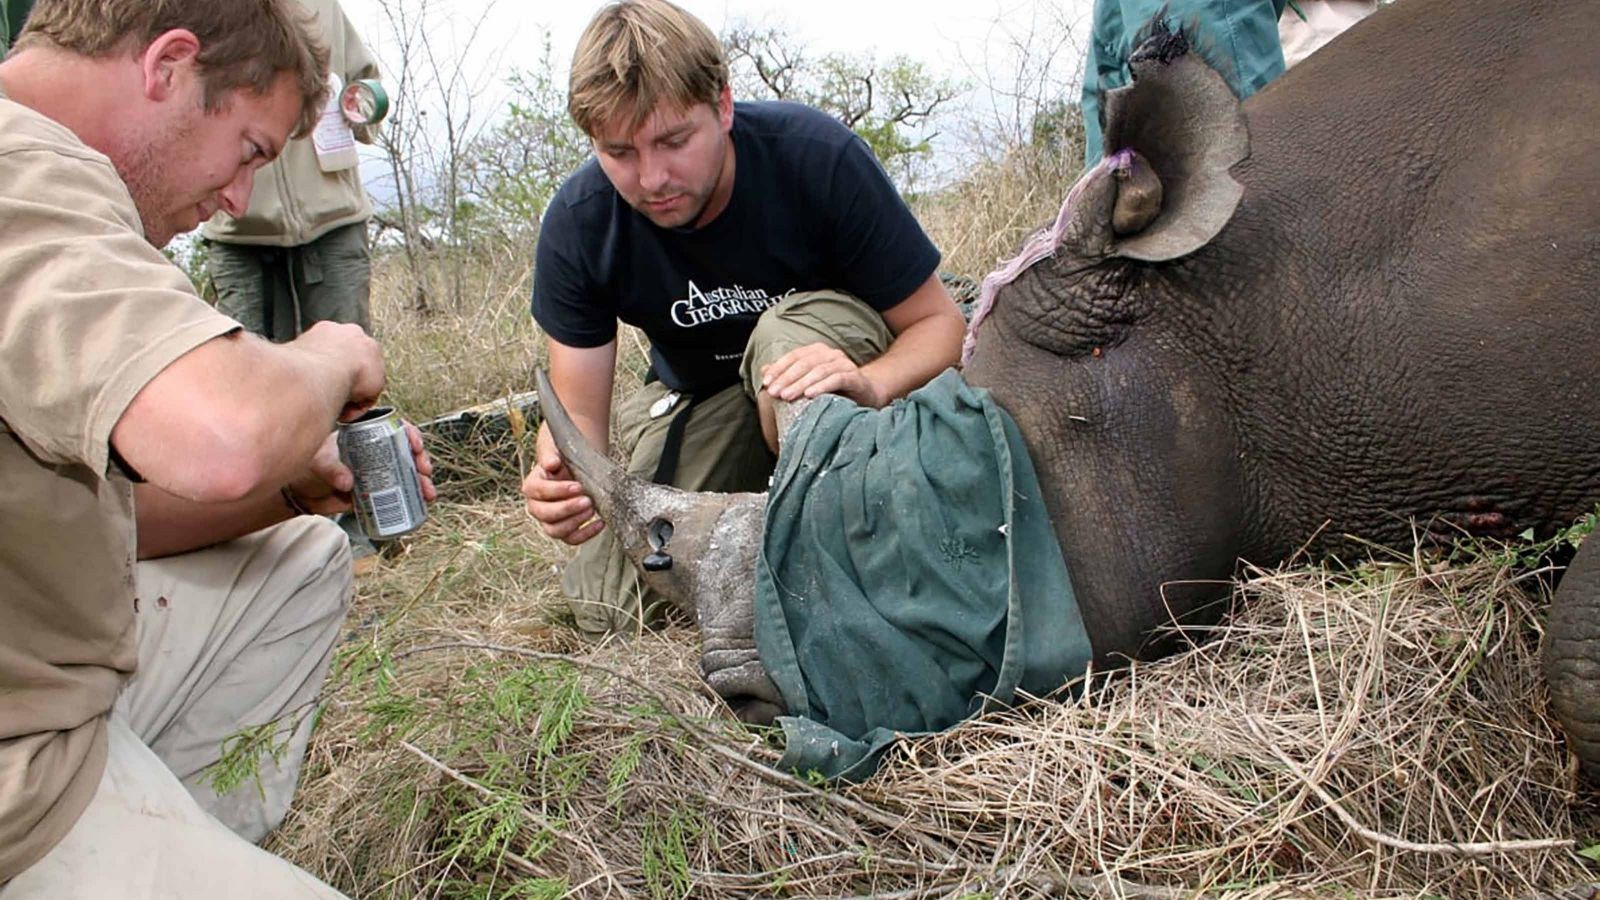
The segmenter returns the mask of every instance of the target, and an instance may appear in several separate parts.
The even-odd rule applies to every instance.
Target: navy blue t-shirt
[[[653,370],[668,387],[689,393],[709,393],[736,383],[743,349],[760,313],[791,293],[825,289],[845,290],[882,312],[908,298],[935,270],[941,258],[864,142],[837,120],[807,106],[783,102],[736,103],[732,129],[735,157],[735,184],[727,207],[703,229],[663,229],[632,209],[614,189],[593,157],[566,181],[545,212],[536,252],[532,306],[534,318],[552,339],[573,347],[599,347],[616,338],[618,320],[640,327],[650,339]]]

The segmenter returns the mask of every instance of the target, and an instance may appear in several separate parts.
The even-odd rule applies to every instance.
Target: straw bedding
[[[366,580],[293,815],[271,847],[357,897],[1184,896],[1500,897],[1583,896],[1600,874],[1582,852],[1600,841],[1600,792],[1580,780],[1549,717],[1537,659],[1545,583],[1505,555],[1458,563],[1415,555],[1338,571],[1316,567],[1254,572],[1235,589],[1234,613],[1181,656],[1092,677],[1076,699],[1042,699],[928,739],[901,743],[867,784],[842,790],[767,768],[779,755],[769,736],[731,724],[697,678],[694,633],[680,628],[595,647],[552,620],[554,560],[517,511],[504,504],[445,508],[445,523]]]

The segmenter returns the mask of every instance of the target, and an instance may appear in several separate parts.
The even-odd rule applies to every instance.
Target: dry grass
[[[385,399],[418,422],[497,397],[533,389],[533,366],[543,358],[542,342],[529,313],[532,246],[506,245],[478,252],[472,265],[453,266],[449,261],[436,261],[425,267],[432,289],[427,313],[414,310],[414,279],[398,253],[387,254],[374,268],[372,302],[376,336],[383,342],[390,381]],[[452,291],[457,267],[461,269],[458,290]]]
[[[1055,219],[1068,186],[1081,167],[1082,152],[1074,147],[1071,155],[1047,154],[1027,149],[1014,151],[999,162],[978,162],[966,179],[949,192],[921,199],[913,209],[943,256],[944,269],[979,281],[1003,260],[1013,257],[1028,236]]]
[[[1538,670],[1540,586],[1503,559],[1456,565],[1405,558],[1339,573],[1316,568],[1257,573],[1236,590],[1237,615],[1188,654],[1099,678],[1077,696],[1037,702],[896,748],[869,784],[835,790],[768,768],[779,756],[768,735],[735,726],[698,679],[695,635],[681,631],[647,634],[630,643],[584,644],[565,623],[554,572],[566,554],[536,531],[515,496],[517,473],[485,471],[470,487],[448,487],[428,527],[363,580],[294,812],[270,847],[358,897],[1043,897],[1523,897],[1597,879],[1594,867],[1576,852],[1600,841],[1600,813],[1593,790],[1580,788],[1551,719]],[[375,293],[391,365],[391,400],[416,419],[527,388],[540,343],[527,315],[526,252],[506,250],[475,270],[467,302],[420,317],[404,308],[410,285],[399,265],[381,267]],[[1016,167],[921,212],[959,275],[978,276],[1054,211],[1058,195]],[[623,391],[637,382],[638,344],[626,335]]]
[[[1600,811],[1578,785],[1547,712],[1537,664],[1538,604],[1504,564],[1390,563],[1338,574],[1315,568],[1262,573],[1237,589],[1238,614],[1194,651],[1096,681],[1080,698],[1041,702],[897,748],[874,781],[855,789],[823,789],[766,768],[778,755],[763,735],[731,725],[697,679],[694,634],[649,634],[631,644],[585,645],[559,622],[548,546],[508,503],[443,506],[434,527],[363,585],[350,639],[341,655],[347,674],[325,715],[295,813],[273,848],[357,896],[1032,896],[1227,896],[1526,897],[1596,877],[1576,851],[1600,835]]]
[[[1014,870],[1055,878],[1075,870],[1107,872],[1136,882],[1280,896],[1299,888],[1341,889],[1353,895],[1523,896],[1593,876],[1572,852],[1571,835],[1596,833],[1595,809],[1581,806],[1569,762],[1547,717],[1537,664],[1537,618],[1530,597],[1512,584],[1511,570],[1494,563],[1450,567],[1406,562],[1338,574],[1312,568],[1259,574],[1237,590],[1240,613],[1197,650],[1104,682],[1074,704],[1046,704],[911,747],[878,787],[885,797],[917,797],[981,856],[1015,859]]]

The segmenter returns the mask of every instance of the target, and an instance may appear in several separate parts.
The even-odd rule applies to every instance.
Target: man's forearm
[[[150,484],[135,485],[135,506],[137,522],[137,551],[139,559],[149,559],[187,552],[243,536],[286,520],[294,514],[278,488],[264,489],[242,500],[218,503],[201,503],[176,496]]]
[[[953,315],[933,315],[913,323],[896,336],[884,353],[861,368],[861,374],[872,382],[883,403],[902,397],[931,380],[936,375],[959,361],[961,341],[965,331],[965,320],[952,308]]]
[[[281,443],[269,456],[278,466],[270,471],[264,481],[267,486],[280,485],[302,473],[306,462],[327,438],[348,404],[356,375],[352,360],[344,358],[335,350],[307,347],[298,341],[278,348],[296,353],[298,357],[285,360],[285,371],[276,378],[263,378],[254,390],[264,390],[270,395],[274,383],[297,384],[298,392],[283,394],[277,404],[268,404],[261,410],[267,418],[263,425],[267,431],[281,434]]]
[[[616,341],[598,348],[573,348],[551,341],[548,372],[552,386],[567,412],[584,436],[599,453],[609,452],[610,409],[616,359]]]
[[[598,453],[604,455],[609,453],[609,409],[600,418],[590,414],[569,413],[579,430]]]
[[[113,432],[113,444],[133,468],[153,484],[177,496],[204,502],[241,501],[268,487],[275,489],[303,470],[309,458],[327,436],[350,397],[360,362],[340,357],[339,342],[301,340],[278,346],[250,336],[235,335],[210,341],[178,359],[134,398]]]

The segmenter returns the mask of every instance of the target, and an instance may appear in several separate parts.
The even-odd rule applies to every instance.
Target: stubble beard
[[[699,219],[709,204],[711,191],[700,192],[680,191],[688,203],[684,211],[671,213],[669,217],[664,218],[661,214],[650,211],[647,198],[641,197],[639,201],[633,205],[635,210],[646,218],[655,226],[666,229],[678,229],[692,227]]]
[[[676,215],[668,220],[663,220],[641,208],[644,204],[644,200],[635,208],[658,227],[672,229],[695,228],[709,206],[726,169],[731,149],[725,144],[719,165],[709,183],[700,191],[682,191],[691,203],[688,212]]]
[[[193,125],[186,123],[167,132],[154,132],[157,136],[152,139],[142,136],[133,138],[124,150],[113,158],[114,165],[128,190],[139,213],[146,240],[159,250],[176,237],[162,210],[173,205],[175,189],[169,176],[176,167],[174,151],[192,139],[195,132]]]
[[[673,221],[659,221],[652,219],[658,226],[666,228],[692,228],[698,221],[709,203],[709,195],[703,196],[690,195],[690,201],[696,201],[694,206],[687,213],[675,216]]]

